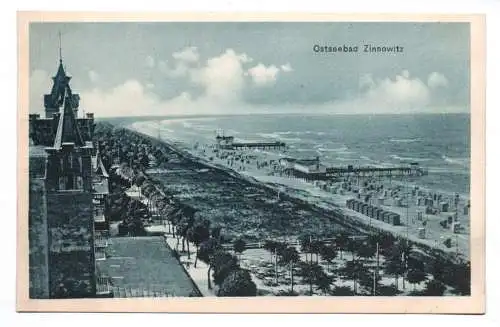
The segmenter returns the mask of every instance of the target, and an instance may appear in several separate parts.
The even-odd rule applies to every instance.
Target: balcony
[[[100,276],[96,278],[96,296],[99,297],[113,297],[112,284],[111,286],[110,278],[108,277]]]

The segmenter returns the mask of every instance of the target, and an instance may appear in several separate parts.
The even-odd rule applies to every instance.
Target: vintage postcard
[[[18,259],[17,306],[18,311],[233,312],[483,313],[485,309],[484,247],[485,20],[482,15],[173,14],[19,12]]]

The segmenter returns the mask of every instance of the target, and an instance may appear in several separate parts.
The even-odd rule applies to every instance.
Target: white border
[[[421,326],[427,323],[434,323],[438,324],[451,323],[455,326],[463,326],[479,322],[486,326],[500,325],[497,307],[500,307],[498,300],[500,287],[498,280],[497,249],[500,249],[496,232],[499,228],[499,219],[495,209],[497,175],[500,164],[497,160],[498,142],[497,129],[499,104],[498,99],[499,89],[498,84],[500,65],[494,58],[500,58],[496,31],[500,31],[500,7],[498,1],[417,1],[413,4],[406,1],[352,1],[336,4],[331,2],[311,0],[305,1],[267,1],[255,0],[236,5],[236,1],[213,0],[209,1],[182,0],[176,3],[150,5],[154,1],[144,0],[133,2],[115,1],[111,4],[96,0],[87,0],[81,3],[57,0],[43,6],[36,0],[24,0],[15,2],[3,1],[0,16],[2,42],[0,79],[2,84],[2,115],[0,130],[3,134],[4,159],[0,164],[4,173],[0,199],[3,232],[0,241],[2,245],[2,265],[0,282],[3,287],[0,293],[0,314],[2,325],[11,326],[29,324],[57,326],[61,325],[86,326],[93,324],[135,325],[156,323],[161,324],[207,324],[206,317],[185,317],[177,315],[147,315],[114,314],[102,315],[74,314],[48,318],[46,314],[14,314],[15,282],[15,202],[15,173],[16,144],[13,137],[17,134],[15,125],[17,82],[16,60],[17,62],[15,10],[99,10],[128,11],[132,10],[147,11],[155,10],[186,11],[282,11],[286,8],[291,11],[356,12],[362,8],[364,13],[379,12],[438,13],[487,13],[488,52],[487,71],[487,237],[487,315],[482,317],[444,316],[397,316],[377,315],[373,316],[348,315],[306,317],[279,315],[282,319],[286,317],[286,321],[279,322],[288,326],[296,322],[298,326],[312,323],[321,325],[332,324],[369,324],[375,326],[390,323],[403,323],[407,326]],[[252,315],[252,319],[260,320],[251,323],[271,323],[271,317]],[[248,319],[240,316],[229,316],[230,324],[240,323]]]

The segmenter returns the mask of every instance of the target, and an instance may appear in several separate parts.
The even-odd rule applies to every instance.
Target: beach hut
[[[457,234],[460,233],[461,226],[460,222],[453,222],[451,225],[451,229],[453,233]]]
[[[393,213],[391,213],[389,217],[390,221],[391,224],[396,226],[400,225],[400,215]]]
[[[442,201],[444,202],[440,202],[439,207],[441,212],[447,212],[449,208],[449,204],[450,203]]]
[[[378,205],[384,205],[384,203],[385,197],[382,196],[378,198]]]
[[[418,229],[418,237],[421,239],[425,239],[426,237],[426,232],[425,228],[421,227],[419,228]]]
[[[417,219],[418,221],[422,221],[423,219],[423,215],[422,211],[418,211],[416,212],[417,214]]]
[[[365,215],[367,214],[368,204],[364,203],[363,205],[362,203],[361,212],[361,213]]]
[[[401,207],[402,200],[400,199],[402,198],[395,197],[397,198],[393,198],[392,203],[393,206],[397,207]]]
[[[376,209],[372,206],[369,206],[368,209],[368,215],[369,217],[374,218],[374,209]]]

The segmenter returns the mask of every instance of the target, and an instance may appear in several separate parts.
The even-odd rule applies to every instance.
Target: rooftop
[[[47,157],[47,154],[45,150],[46,147],[42,145],[30,145],[29,148],[29,156],[30,158],[35,157]]]
[[[111,277],[113,285],[115,296],[126,296],[122,294],[153,291],[171,296],[188,296],[195,288],[191,280],[177,260],[173,256],[169,248],[162,237],[113,237],[108,247],[107,252],[110,256],[105,260],[98,262],[100,271]]]

